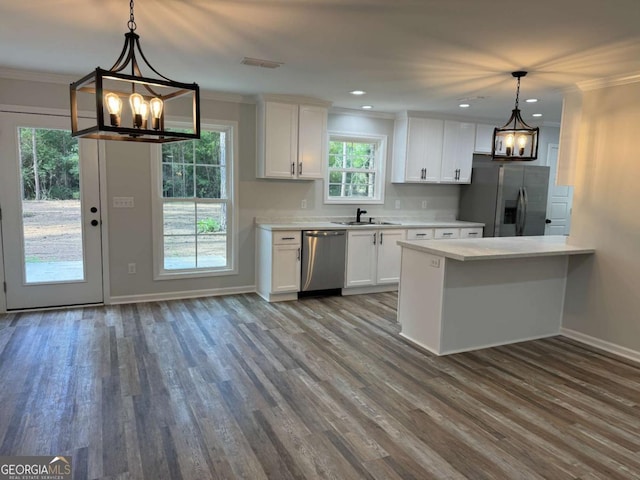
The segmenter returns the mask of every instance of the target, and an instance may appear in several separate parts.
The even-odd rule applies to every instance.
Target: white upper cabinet
[[[300,179],[323,179],[323,162],[326,155],[328,108],[323,106],[271,101],[260,101],[258,105],[258,153],[257,176],[261,178]]]
[[[475,124],[462,122],[418,117],[401,117],[396,120],[394,142],[393,171],[392,182],[397,183],[470,183],[472,159],[475,141]]]
[[[491,154],[492,150],[493,135],[495,127],[494,125],[484,124],[476,124],[476,130],[475,145],[474,152],[478,153],[487,154]]]
[[[444,121],[440,120],[410,117],[397,120],[395,129],[393,182],[399,183],[418,182],[439,182],[442,156]]]
[[[327,120],[328,114],[326,108],[322,107],[306,105],[299,105],[298,156],[298,167],[297,172],[298,178],[315,179],[319,179],[323,178],[323,160],[326,156],[327,136]]]
[[[444,128],[444,135],[441,180],[444,183],[470,183],[473,155],[475,140],[475,123],[470,123],[446,120]]]

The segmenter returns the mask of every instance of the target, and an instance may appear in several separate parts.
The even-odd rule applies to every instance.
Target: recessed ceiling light
[[[543,115],[540,113],[535,113],[531,115],[534,117],[540,117]]]
[[[373,108],[373,106],[371,105],[364,105],[360,108],[367,110],[369,110]]]
[[[538,99],[534,98],[533,98],[526,99],[526,102],[529,103],[534,103],[538,102]]]
[[[366,94],[366,92],[362,90],[354,90],[348,93],[358,96]]]
[[[462,108],[469,108],[470,106],[470,104],[466,103],[463,103],[459,104],[459,107]]]

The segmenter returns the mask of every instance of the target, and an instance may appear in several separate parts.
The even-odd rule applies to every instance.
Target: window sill
[[[173,280],[197,278],[237,275],[238,273],[237,269],[233,268],[228,269],[204,270],[199,271],[189,270],[164,271],[154,274],[154,280],[157,281]]]

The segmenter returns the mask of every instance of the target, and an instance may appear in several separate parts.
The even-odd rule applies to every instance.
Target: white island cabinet
[[[568,255],[591,254],[595,250],[568,245],[564,236],[536,236],[400,242],[402,249],[401,272],[398,301],[398,317],[402,336],[437,355],[448,354],[556,335],[560,332],[568,259]]]

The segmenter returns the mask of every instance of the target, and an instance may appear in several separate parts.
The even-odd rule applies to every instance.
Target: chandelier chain
[[[127,24],[127,25],[131,32],[135,31],[137,26],[135,22],[134,15],[134,0],[130,0],[130,18]]]
[[[519,107],[519,101],[520,83],[521,80],[519,76],[517,79],[517,87],[515,104],[515,108],[518,109]]]

